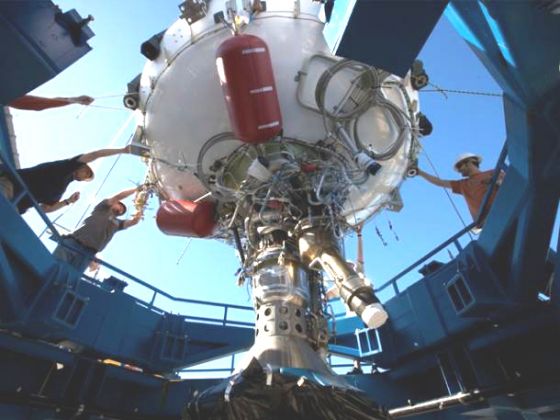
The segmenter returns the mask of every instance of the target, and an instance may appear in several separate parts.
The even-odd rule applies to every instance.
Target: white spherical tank
[[[151,148],[150,170],[162,200],[195,200],[205,197],[216,202],[217,237],[224,237],[236,217],[245,218],[252,210],[247,206],[234,206],[250,195],[255,204],[275,200],[290,206],[292,215],[296,215],[298,207],[323,204],[331,208],[331,216],[339,221],[342,228],[360,223],[385,207],[395,205],[396,193],[416,152],[415,132],[419,98],[408,81],[359,63],[341,59],[331,54],[323,37],[324,22],[320,19],[321,5],[311,1],[296,2],[267,0],[267,11],[254,10],[260,2],[246,1],[237,9],[226,1],[202,2],[209,10],[189,10],[161,36],[157,57],[146,63],[139,86],[138,124],[142,129],[142,142]],[[274,91],[280,106],[282,126],[279,135],[262,144],[252,146],[234,136],[215,56],[222,44],[231,37],[253,34],[267,44],[276,86],[267,88]],[[281,181],[297,175],[301,178],[296,187],[306,190],[299,201],[291,197],[282,197],[282,188],[291,188]]]

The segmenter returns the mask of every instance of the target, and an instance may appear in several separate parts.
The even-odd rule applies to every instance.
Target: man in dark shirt
[[[88,164],[99,158],[124,153],[130,153],[130,146],[117,149],[103,149],[73,157],[74,158],[45,163],[29,168],[16,170],[26,185],[29,191],[45,212],[52,212],[72,203],[79,199],[79,193],[74,193],[66,199],[61,199],[69,184],[73,181],[89,181],[93,179],[94,175],[93,171]],[[0,180],[4,194],[8,198],[17,197],[21,191],[21,186],[7,175],[0,172]],[[18,209],[21,215],[32,206],[32,201],[28,196],[24,196],[17,204]]]
[[[112,238],[115,233],[137,224],[141,218],[141,213],[137,213],[130,219],[119,219],[116,217],[124,215],[126,211],[126,206],[120,201],[140,190],[137,188],[123,191],[112,197],[101,201],[84,221],[83,225],[71,234],[63,238],[61,243],[57,247],[53,253],[53,256],[74,266],[78,271],[83,272],[97,252],[102,251]],[[69,245],[72,249],[67,248],[65,245]]]

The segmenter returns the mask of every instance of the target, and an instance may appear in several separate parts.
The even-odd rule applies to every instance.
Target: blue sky
[[[140,44],[152,35],[167,27],[179,17],[178,0],[91,1],[81,0],[61,0],[57,2],[64,11],[75,7],[84,17],[91,13],[96,19],[89,25],[97,35],[89,41],[94,50],[55,78],[37,89],[33,93],[46,96],[71,96],[85,94],[98,98],[91,107],[85,108],[77,105],[40,112],[13,111],[21,164],[25,167],[109,146],[114,138],[114,147],[125,145],[134,127],[130,123],[118,138],[114,135],[130,116],[118,96],[125,92],[127,83],[142,70],[145,59],[139,52]],[[103,259],[174,295],[196,299],[250,305],[247,288],[236,286],[234,274],[239,265],[233,249],[216,241],[194,239],[180,260],[188,239],[165,236],[156,228],[154,219],[158,204],[154,199],[144,221],[139,225],[118,234],[102,254]],[[400,213],[384,213],[366,225],[364,232],[367,274],[377,286],[463,227],[443,189],[431,185],[419,178],[404,181],[401,191],[405,206]],[[464,151],[473,151],[484,156],[482,168],[492,168],[500,152],[505,136],[501,97],[449,94],[447,98],[440,93],[427,92],[420,95],[422,111],[431,119],[434,126],[433,134],[422,141],[426,152],[443,178],[452,179],[458,177],[451,167],[455,157]],[[443,88],[500,93],[500,89],[478,61],[469,47],[455,32],[447,20],[442,18],[420,54],[432,82]],[[67,192],[82,191],[82,199],[72,207],[51,214],[51,219],[60,216],[57,222],[71,229],[75,228],[90,201],[98,201],[143,180],[145,165],[133,156],[121,156],[96,198],[92,198],[114,162],[115,158],[107,158],[97,167],[96,181],[87,185],[72,185]],[[471,219],[461,196],[453,196],[463,220],[469,223]],[[347,257],[355,256],[355,238],[351,235],[346,242]],[[43,228],[36,215],[31,214],[24,216],[39,233]],[[185,308],[160,301],[161,307],[176,312],[186,312]],[[428,172],[434,173],[423,154],[419,165]],[[388,244],[384,246],[375,231],[376,226]],[[139,289],[129,287],[129,291],[148,297]],[[438,259],[448,261],[450,257],[446,251]],[[46,238],[46,245],[52,248],[54,244]],[[394,230],[389,230],[389,220]]]

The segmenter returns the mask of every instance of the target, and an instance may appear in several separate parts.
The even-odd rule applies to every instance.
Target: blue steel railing
[[[135,283],[152,291],[152,297],[150,303],[130,295],[135,301],[150,310],[165,311],[153,305],[158,295],[178,303],[184,303],[209,307],[219,307],[224,309],[223,318],[215,318],[185,315],[185,319],[193,321],[212,323],[218,323],[225,326],[233,326],[254,327],[254,322],[237,321],[228,319],[231,310],[249,311],[253,313],[254,309],[251,307],[205,301],[176,297],[128,273],[121,269],[95,257],[92,259],[101,265]],[[84,256],[83,250],[61,242],[62,237],[54,225],[30,192],[24,182],[10,162],[5,158],[4,154],[0,149],[0,155],[1,173],[9,174],[11,181],[17,183],[21,191],[9,201],[15,206],[26,196],[31,200],[33,206],[52,235],[52,240],[67,248]],[[83,279],[101,288],[103,284],[99,281],[80,273]]]
[[[213,318],[187,315],[183,315],[187,320],[203,322],[219,323],[223,325],[236,326],[241,326],[254,327],[254,322],[237,321],[228,319],[230,310],[238,310],[254,312],[252,307],[243,306],[231,304],[204,301],[186,298],[176,297],[138,278],[111,264],[97,258],[92,259],[110,270],[123,276],[137,284],[142,286],[152,291],[152,298],[149,302],[133,297],[134,299],[143,304],[149,309],[164,311],[153,304],[158,296],[162,296],[174,302],[206,306],[223,308],[224,312],[222,318]],[[82,276],[95,283],[100,284],[100,282],[85,275]]]
[[[223,373],[230,374],[234,372],[235,368],[233,365],[234,363],[233,359],[236,354],[232,354],[232,367],[216,368],[186,368],[178,370],[177,373],[184,373],[188,374],[201,373]],[[328,364],[332,369],[338,368],[350,368],[354,366],[353,363],[331,363],[329,359]]]
[[[473,222],[442,243],[431,251],[422,257],[400,272],[388,281],[374,291],[377,293],[381,292],[392,285],[395,295],[399,295],[401,291],[398,286],[398,281],[404,277],[404,276],[435,255],[449,246],[453,244],[459,253],[463,249],[458,239],[477,226],[477,222]]]

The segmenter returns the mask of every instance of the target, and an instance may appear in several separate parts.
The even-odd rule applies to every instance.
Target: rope
[[[186,253],[193,239],[194,238],[189,238],[183,250],[178,258],[176,262],[176,265],[179,265]]]
[[[443,188],[444,191],[447,196],[447,197],[459,219],[462,224],[466,229],[467,225],[462,217],[447,188]],[[423,147],[422,150],[430,166],[438,178],[441,178],[435,166],[431,160],[427,152]],[[474,240],[473,236],[469,231],[468,234],[471,240]]]
[[[119,128],[115,133],[109,144],[108,148],[110,148],[114,145],[116,141],[121,135],[130,123],[134,117],[134,113],[131,113],[124,123]],[[100,191],[109,177],[112,171],[116,165],[119,161],[122,155],[119,154],[115,160],[98,188],[94,194],[92,198],[95,200]],[[80,224],[91,207],[92,203],[90,202],[87,206],[82,215],[76,224],[75,229]],[[93,165],[89,165],[94,167],[97,165]],[[129,138],[129,141],[132,136],[132,134]]]
[[[504,95],[501,93],[490,92],[476,91],[465,90],[451,89],[444,89],[439,86],[432,83],[429,83],[430,86],[434,87],[434,89],[422,89],[421,92],[437,92],[441,93],[445,96],[446,100],[448,97],[445,93],[453,93],[477,96],[501,97]]]
[[[111,98],[121,98],[130,93],[127,92],[125,93],[120,93],[108,94],[97,96],[94,97],[95,100]],[[134,93],[139,93],[137,92],[131,92]]]
[[[105,106],[97,105],[89,104],[91,105],[87,105],[87,107],[91,107],[95,108],[104,109],[114,110],[125,111],[129,112],[130,110],[126,108],[122,107],[117,107]]]

